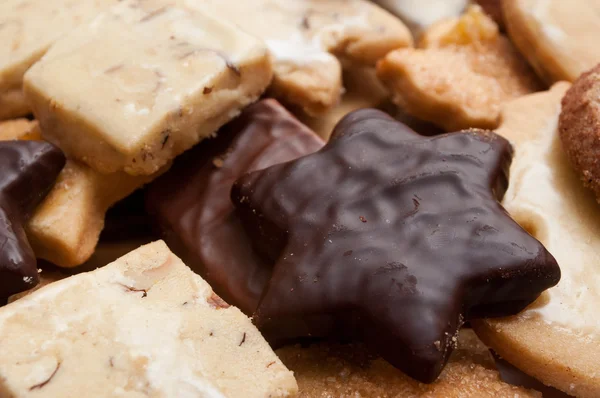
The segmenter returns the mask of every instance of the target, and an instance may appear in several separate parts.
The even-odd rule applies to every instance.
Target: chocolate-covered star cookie
[[[65,157],[59,149],[49,143],[38,141],[2,141],[0,147],[0,297],[6,297],[34,287],[39,281],[36,259],[27,239],[24,229],[24,224],[28,219],[35,208],[48,193],[65,163]]]
[[[291,162],[248,174],[237,181],[232,190],[232,199],[256,250],[274,265],[273,274],[254,315],[255,322],[270,340],[276,343],[300,337],[341,336],[364,340],[379,354],[411,376],[423,382],[431,382],[438,376],[455,344],[458,331],[463,322],[475,317],[502,316],[516,313],[536,299],[541,292],[559,282],[560,271],[555,260],[540,243],[513,221],[498,202],[505,192],[512,151],[509,142],[494,133],[483,131],[468,131],[424,138],[378,110],[359,110],[345,117],[337,126],[330,142],[319,152]]]

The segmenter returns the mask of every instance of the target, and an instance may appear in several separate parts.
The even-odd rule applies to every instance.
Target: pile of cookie
[[[600,0],[226,0],[3,0],[0,4],[0,296],[6,304],[0,308],[0,397],[535,397],[600,397],[600,316],[595,314],[600,276],[593,267],[600,259],[600,161],[600,52],[592,42],[600,24]]]

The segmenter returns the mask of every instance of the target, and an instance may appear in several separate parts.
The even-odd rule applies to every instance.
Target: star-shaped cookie
[[[2,172],[0,176],[0,298],[9,296],[34,287],[39,281],[36,259],[27,239],[23,225],[28,219],[35,208],[42,200],[53,186],[56,178],[65,164],[65,157],[59,149],[48,143],[37,141],[6,141],[0,143],[0,168]]]
[[[351,113],[338,124],[329,143],[319,152],[294,161],[245,175],[236,182],[232,190],[232,200],[257,251],[274,265],[273,274],[254,315],[255,322],[274,344],[301,337],[341,336],[364,341],[391,363],[419,381],[431,382],[439,375],[456,342],[457,333],[463,322],[476,317],[503,316],[516,313],[533,301],[544,290],[556,284],[561,276],[557,263],[541,244],[512,220],[498,202],[505,191],[512,150],[508,141],[488,131],[469,131],[424,138],[379,110],[367,109]]]

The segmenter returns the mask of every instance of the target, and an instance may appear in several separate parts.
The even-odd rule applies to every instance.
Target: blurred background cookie
[[[508,33],[515,44],[540,76],[549,84],[562,80],[573,81],[582,73],[600,62],[600,48],[597,44],[597,38],[600,33],[600,0],[503,0],[503,7]]]
[[[38,61],[57,40],[81,24],[92,19],[102,10],[118,3],[118,0],[88,0],[82,1],[60,0],[34,0],[30,1],[14,0],[3,0],[0,4],[0,44],[0,77],[0,120],[13,118],[27,115],[31,111],[22,93],[23,75],[34,63]]]
[[[342,91],[342,67],[340,61],[353,66],[375,66],[376,62],[391,50],[412,45],[412,37],[408,29],[401,21],[368,0],[307,0],[301,1],[279,0],[203,0],[208,9],[236,23],[247,31],[264,40],[273,56],[275,75],[269,92],[285,104],[299,107],[307,113],[313,115],[325,112],[338,104]]]
[[[389,53],[378,65],[378,75],[391,92],[392,100],[407,113],[451,131],[474,127],[493,128],[497,125],[497,119],[502,103],[540,89],[541,85],[527,64],[513,47],[509,40],[501,35],[496,24],[476,5],[460,18],[445,20],[429,28],[423,35],[417,49],[402,49]]]

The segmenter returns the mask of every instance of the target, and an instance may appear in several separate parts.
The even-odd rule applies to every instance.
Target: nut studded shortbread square
[[[0,320],[0,396],[37,397],[112,397],[116,396],[169,398],[174,397],[284,397],[296,393],[297,386],[292,373],[286,369],[247,317],[215,295],[210,286],[172,254],[162,240],[141,247],[99,270],[78,275],[49,285],[1,309]]]
[[[260,41],[227,22],[204,13],[200,4],[187,1],[165,3],[159,0],[125,0],[61,40],[25,75],[24,91],[42,128],[45,138],[59,146],[70,157],[84,162],[101,172],[107,173],[122,170],[134,175],[154,173],[174,157],[215,132],[219,127],[239,113],[240,109],[257,99],[270,82],[272,75],[271,61],[266,48]]]

